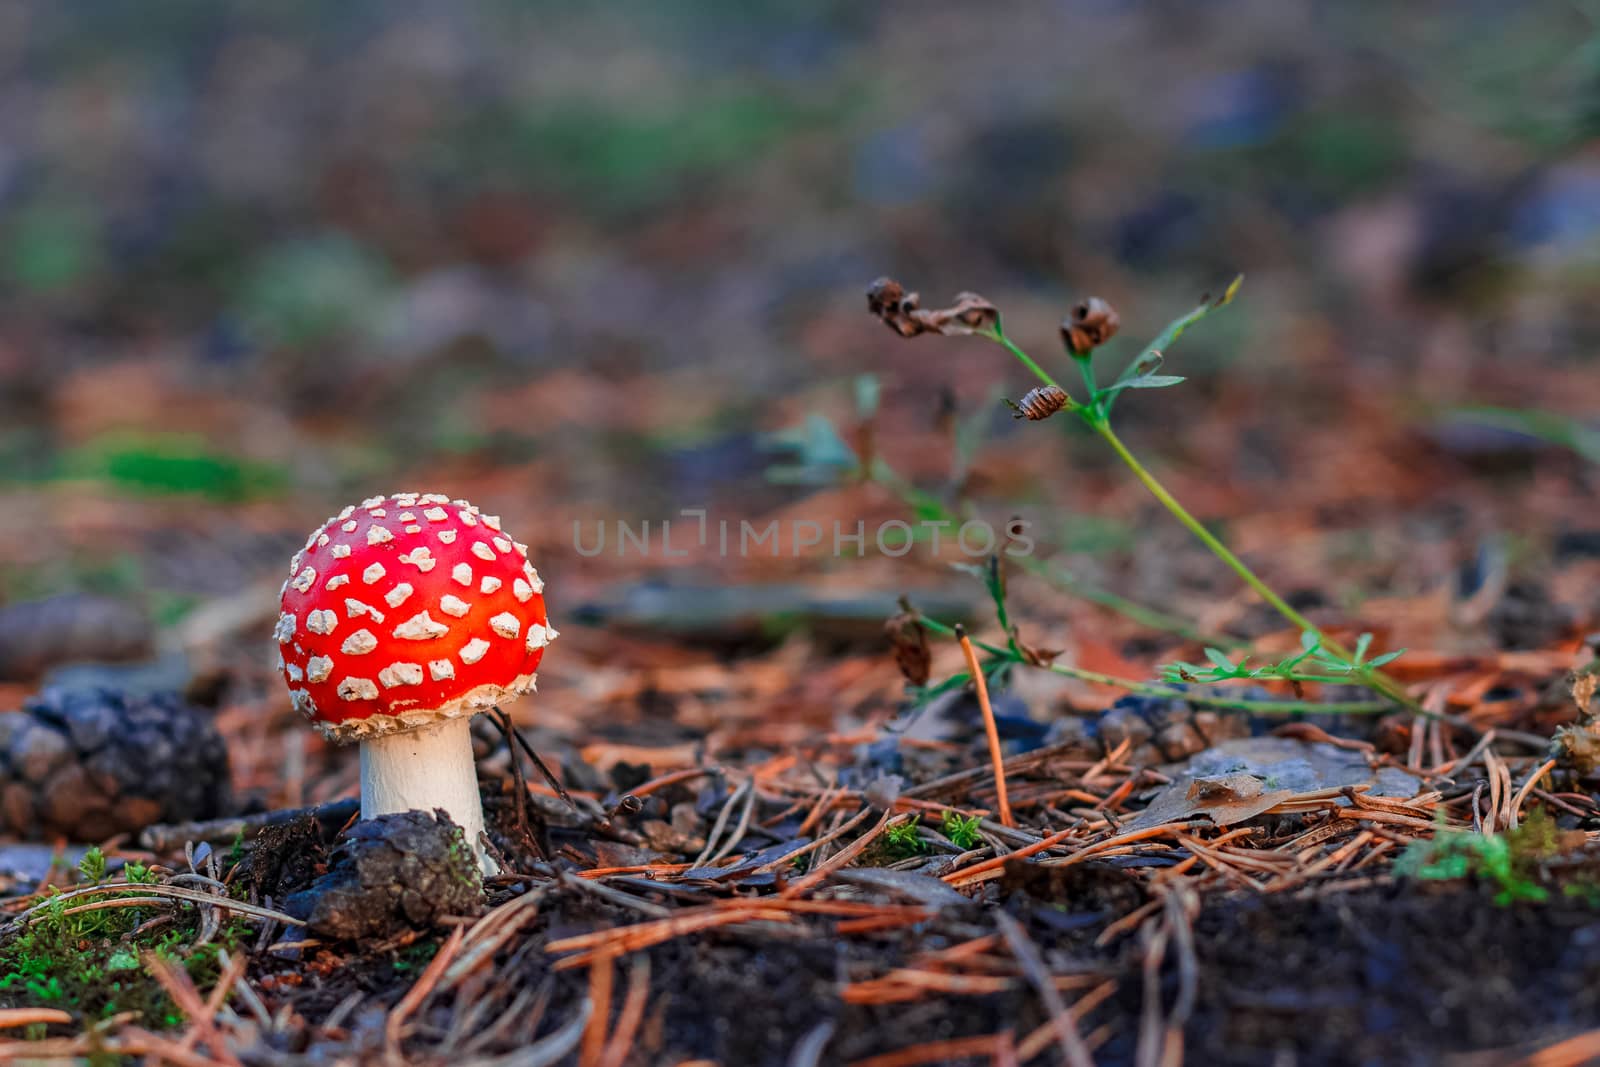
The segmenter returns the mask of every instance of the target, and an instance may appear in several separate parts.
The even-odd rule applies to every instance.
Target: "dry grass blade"
[[[578,1046],[593,1014],[592,1003],[586,999],[580,1002],[570,1017],[556,1030],[545,1037],[505,1055],[466,1061],[459,1067],[549,1067],[564,1062]]]
[[[114,892],[133,892],[152,897],[160,897],[211,905],[222,911],[275,920],[291,926],[304,927],[304,921],[275,910],[238,901],[226,896],[200,892],[174,886],[123,882],[103,882],[94,886],[61,892],[40,903],[34,905],[13,917],[0,931],[18,928],[52,907],[67,900]]]
[[[492,960],[495,954],[538,914],[538,908],[542,895],[537,892],[529,892],[516,897],[489,912],[467,930],[459,959],[453,962],[440,985],[440,991],[448,991]]]

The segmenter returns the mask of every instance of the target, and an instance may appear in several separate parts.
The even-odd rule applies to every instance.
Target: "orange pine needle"
[[[974,683],[985,726],[996,785],[998,811],[1001,824],[1009,828],[1016,826],[1011,810],[1004,773],[1003,759],[997,725],[988,694],[986,681],[977,659],[975,650],[963,627],[957,626],[956,633]]]

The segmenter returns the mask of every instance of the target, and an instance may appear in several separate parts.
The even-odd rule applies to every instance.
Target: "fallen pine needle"
[[[1556,766],[1556,760],[1550,759],[1539,766],[1522,785],[1516,794],[1511,804],[1510,821],[1511,828],[1515,828],[1520,820],[1522,807],[1532,789],[1539,780]]]
[[[635,1038],[644,1016],[649,994],[650,965],[648,956],[641,956],[636,958],[630,970],[628,991],[617,1020],[615,1031],[605,1046],[600,1059],[599,1067],[623,1067],[629,1053],[633,1051]]]
[[[976,881],[988,880],[992,872],[998,872],[1007,860],[1025,858],[1058,844],[1075,831],[1077,827],[1070,827],[1048,836],[1033,844],[1004,855],[981,862],[970,867],[947,874],[943,878],[948,884],[958,887]]]
[[[69,1013],[56,1009],[34,1008],[0,1009],[0,1029],[12,1028],[40,1024],[71,1024],[74,1020]]]
[[[555,941],[545,946],[548,953],[578,952],[557,962],[554,970],[567,970],[589,963],[592,955],[602,951],[614,954],[621,954],[647,948],[684,935],[718,927],[760,921],[787,922],[790,918],[790,913],[777,907],[756,906],[746,910],[699,913],[693,916],[679,916]]]
[[[860,837],[803,878],[795,882],[782,894],[783,899],[798,896],[825,881],[833,872],[846,866],[864,851],[872,842],[892,825],[904,823],[910,817],[893,815],[892,811],[886,811],[878,823]]]
[[[584,1032],[580,1048],[579,1067],[600,1067],[607,1045],[607,1032],[610,1020],[615,957],[615,951],[600,951],[591,955],[590,962],[588,995],[595,1009]]]
[[[942,1063],[968,1057],[986,1056],[993,1057],[1002,1044],[1002,1035],[983,1035],[929,1042],[858,1060],[852,1061],[849,1067],[916,1067],[923,1064]]]
[[[1600,1057],[1600,1030],[1591,1030],[1535,1051],[1519,1062],[1524,1067],[1576,1067],[1593,1062]]]
[[[401,1040],[405,1023],[434,990],[458,952],[467,931],[467,927],[457,927],[443,944],[417,981],[391,1012],[385,1024],[385,1034],[386,1044],[392,1060],[399,1057]]]
[[[1015,828],[1015,823],[1009,801],[1005,776],[1003,755],[996,721],[989,697],[986,681],[977,658],[974,647],[963,626],[957,625],[955,630],[973,680],[985,727],[995,782],[999,817],[1002,825],[1008,828]]]

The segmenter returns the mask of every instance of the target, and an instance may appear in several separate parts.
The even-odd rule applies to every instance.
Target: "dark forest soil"
[[[1161,1004],[1169,1016],[1192,994],[1192,1010],[1183,1030],[1187,1063],[1252,1065],[1431,1064],[1463,1053],[1494,1053],[1482,1062],[1509,1062],[1517,1052],[1600,1025],[1600,909],[1586,896],[1555,894],[1544,903],[1498,904],[1489,889],[1464,882],[1443,886],[1379,878],[1366,888],[1313,895],[1209,894],[1194,924],[1193,993],[1185,993],[1183,967],[1167,966],[1159,977]],[[617,962],[618,987],[647,958],[651,993],[632,1062],[672,1063],[695,1058],[753,1067],[789,1064],[809,1036],[821,1063],[843,1063],[935,1041],[1012,1031],[1019,1040],[1047,1020],[1038,998],[1020,979],[1005,993],[977,996],[929,995],[904,1004],[849,1004],[840,991],[940,950],[994,932],[996,907],[1020,919],[1055,975],[1085,975],[1087,985],[1116,984],[1079,1026],[1086,1035],[1102,1034],[1096,1064],[1133,1064],[1148,991],[1138,933],[1097,948],[1100,932],[1124,912],[1118,870],[1090,867],[1050,901],[1034,891],[991,891],[969,905],[946,908],[929,923],[876,937],[835,937],[829,920],[747,926],[674,941]],[[391,1005],[412,985],[436,943],[401,939],[359,958],[313,953],[307,960],[269,964],[263,985],[290,999],[312,1024],[354,992]],[[588,988],[588,970],[556,971],[542,949],[550,940],[638,917],[585,894],[554,888],[543,894],[541,917],[493,976],[548,994],[547,1008],[531,1033],[548,1034],[568,1018]],[[441,1004],[423,1024],[442,1033],[453,1022],[451,1007]]]

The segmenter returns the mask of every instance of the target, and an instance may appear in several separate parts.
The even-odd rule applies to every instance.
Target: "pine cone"
[[[1154,764],[1183,760],[1223,740],[1250,735],[1248,722],[1242,714],[1194,706],[1182,700],[1130,695],[1120,699],[1100,717],[1097,729],[1105,750],[1112,751],[1126,739],[1133,740],[1127,757],[1131,762]]]
[[[49,689],[26,703],[20,712],[0,713],[0,825],[23,838],[60,837],[93,842],[158,822],[210,818],[223,814],[231,793],[226,746],[207,715],[183,703],[175,694],[136,697],[100,687],[74,690]]]

